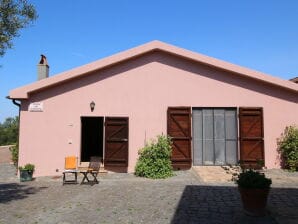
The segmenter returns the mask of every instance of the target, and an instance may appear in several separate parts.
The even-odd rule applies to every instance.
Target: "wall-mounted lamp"
[[[90,104],[91,113],[92,111],[93,113],[95,106],[95,102],[93,100]]]

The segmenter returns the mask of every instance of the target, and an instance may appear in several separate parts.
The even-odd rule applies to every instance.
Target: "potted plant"
[[[32,179],[33,173],[35,169],[35,165],[28,163],[29,164],[25,164],[22,168],[22,166],[19,167],[20,175],[20,181],[22,182],[27,181],[31,181]]]
[[[269,193],[270,187],[272,183],[272,179],[266,178],[264,174],[254,170],[250,169],[246,170],[243,170],[234,181],[238,184],[238,187],[241,197],[244,210],[246,214],[253,216],[264,216],[266,213],[266,208],[267,200]]]

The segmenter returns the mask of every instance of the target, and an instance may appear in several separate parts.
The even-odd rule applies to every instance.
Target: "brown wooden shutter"
[[[128,117],[106,117],[105,122],[105,146],[104,165],[108,167],[109,166],[116,167],[114,166],[121,167],[127,167],[128,165],[128,124],[129,120]]]
[[[169,107],[167,114],[167,132],[170,137],[172,137],[173,144],[172,153],[172,158],[171,156],[172,164],[174,169],[189,169],[191,166],[191,107]]]
[[[263,121],[263,108],[239,108],[239,115],[240,137],[240,160],[244,167],[260,168],[260,162],[264,162],[264,144]]]

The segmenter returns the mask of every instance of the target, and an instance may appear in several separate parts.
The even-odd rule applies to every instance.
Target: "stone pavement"
[[[100,177],[100,183],[92,186],[86,185],[68,185],[62,186],[62,178],[41,177],[31,182],[21,183],[16,179],[5,180],[3,169],[9,169],[0,165],[0,223],[27,223],[57,223],[61,224],[76,223],[169,223],[173,224],[188,223],[263,223],[274,224],[297,223],[298,219],[298,180],[297,174],[285,173],[279,170],[268,171],[266,174],[279,178],[279,182],[273,185],[268,202],[268,215],[260,218],[246,216],[243,212],[239,194],[237,188],[233,182],[206,182],[193,170],[175,172],[176,176],[163,180],[151,180],[136,177],[131,174],[122,174],[110,173]],[[288,183],[287,179],[292,180]]]
[[[193,168],[202,180],[203,182],[210,183],[222,183],[231,182],[232,178],[232,175],[228,174],[221,166],[195,166]]]
[[[10,163],[11,161],[11,154],[10,149],[9,151],[10,146],[0,146],[0,163]]]
[[[197,166],[193,167],[193,169],[198,175],[201,180],[206,183],[213,184],[220,184],[231,183],[232,181],[232,174],[230,173],[235,173],[235,170],[228,170],[227,172],[226,167],[216,166]],[[298,172],[289,172],[284,170],[278,169],[272,169],[266,170],[266,169],[262,171],[267,177],[271,178],[273,182],[272,187],[294,187],[294,188],[298,187]]]

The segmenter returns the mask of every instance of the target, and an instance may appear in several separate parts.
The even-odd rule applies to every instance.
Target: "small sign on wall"
[[[29,111],[32,112],[43,112],[43,102],[32,102],[34,103],[30,103],[29,107]]]

